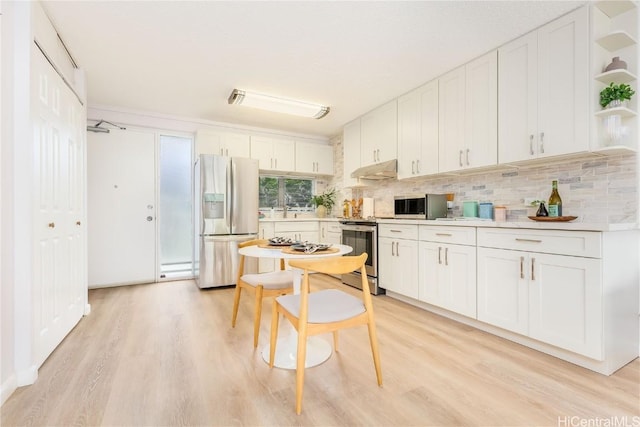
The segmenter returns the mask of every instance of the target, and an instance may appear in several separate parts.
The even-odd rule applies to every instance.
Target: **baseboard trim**
[[[86,316],[90,315],[91,311],[91,304],[87,303],[85,306],[83,315]]]
[[[2,406],[13,393],[17,388],[17,383],[16,376],[12,374],[0,387],[0,406]]]
[[[38,368],[34,365],[29,368],[23,371],[16,372],[16,383],[18,387],[34,384],[38,377]]]

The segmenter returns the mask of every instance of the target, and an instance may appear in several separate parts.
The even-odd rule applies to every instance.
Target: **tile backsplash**
[[[334,179],[327,184],[342,191],[342,199],[356,197],[373,197],[375,201],[375,216],[393,216],[393,199],[395,195],[434,193],[454,193],[453,216],[462,216],[462,201],[492,202],[496,205],[507,206],[507,221],[524,221],[528,215],[534,215],[536,209],[525,205],[524,198],[548,200],[551,190],[551,181],[557,178],[559,191],[563,202],[563,215],[573,215],[578,217],[577,222],[598,223],[638,223],[638,176],[636,155],[622,155],[603,157],[588,157],[574,160],[554,161],[519,167],[506,167],[486,172],[477,172],[472,174],[439,176],[407,180],[382,180],[360,189],[342,188],[343,166],[342,137],[338,136],[332,140],[336,162]]]

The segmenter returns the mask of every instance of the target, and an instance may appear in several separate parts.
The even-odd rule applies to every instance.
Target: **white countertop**
[[[561,230],[590,231],[621,231],[634,230],[638,228],[638,224],[634,223],[618,223],[614,224],[598,223],[586,223],[573,221],[569,222],[538,222],[531,220],[524,222],[498,222],[490,220],[471,219],[445,220],[418,220],[380,219],[376,222],[380,224],[412,224],[425,225],[448,226],[487,227],[534,229]]]
[[[576,221],[566,222],[538,222],[531,220],[524,222],[498,222],[490,220],[471,219],[433,220],[401,219],[377,219],[377,224],[411,224],[437,226],[486,227],[531,229],[564,230],[587,231],[621,231],[634,230],[639,228],[637,223],[616,223],[612,224],[600,223],[588,223]],[[321,222],[334,222],[344,219],[335,217],[320,218],[314,217],[303,217],[301,218],[261,218],[259,222],[308,222],[312,221]]]

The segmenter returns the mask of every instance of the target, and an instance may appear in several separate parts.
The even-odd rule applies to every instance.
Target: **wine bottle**
[[[536,216],[539,217],[545,217],[549,216],[549,214],[545,206],[545,205],[544,201],[540,201],[539,207],[536,213]]]
[[[552,190],[551,194],[549,198],[548,207],[548,212],[550,217],[557,217],[562,216],[562,201],[560,196],[558,192],[557,185],[558,181],[553,179],[552,184]]]

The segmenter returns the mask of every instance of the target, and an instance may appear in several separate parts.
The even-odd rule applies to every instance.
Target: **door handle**
[[[524,257],[521,256],[520,259],[520,278],[523,279],[524,279]]]
[[[147,215],[146,220],[150,222],[151,220],[152,222],[153,218],[152,216],[148,216]]]
[[[534,136],[532,133],[529,138],[530,140],[530,155],[534,155],[534,150],[533,146]]]
[[[535,258],[532,258],[531,261],[531,280],[534,281],[535,281]]]

